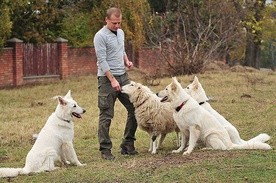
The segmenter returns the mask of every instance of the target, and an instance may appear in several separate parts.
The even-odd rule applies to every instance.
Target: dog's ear
[[[58,99],[59,104],[62,105],[67,105],[67,103],[63,98],[59,96]]]
[[[63,97],[59,95],[56,96],[52,97],[52,99],[57,100],[58,100],[58,97]]]
[[[171,85],[171,87],[172,91],[176,91],[177,88],[176,83],[173,82]]]
[[[71,91],[70,89],[64,97],[67,98],[71,98]]]
[[[199,82],[197,76],[195,76],[194,79],[193,83],[192,83],[194,87],[194,89],[196,89],[197,90],[199,86]]]
[[[172,81],[171,86],[172,91],[176,91],[177,87],[177,82],[178,82],[176,78],[177,77],[172,77]]]
[[[194,77],[194,82],[198,83],[199,81],[197,76]]]
[[[176,77],[172,77],[172,81],[173,83],[177,82],[177,81]]]

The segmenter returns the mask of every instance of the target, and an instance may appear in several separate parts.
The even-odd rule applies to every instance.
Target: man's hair
[[[121,10],[119,8],[113,7],[111,8],[109,8],[106,12],[106,16],[108,19],[113,15],[117,17],[120,17],[121,15]]]

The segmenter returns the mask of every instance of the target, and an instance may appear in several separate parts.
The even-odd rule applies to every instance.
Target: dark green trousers
[[[122,103],[127,110],[128,114],[127,115],[126,125],[125,127],[124,136],[122,144],[134,144],[135,138],[135,134],[137,127],[137,122],[135,117],[133,104],[129,100],[128,95],[120,92],[113,89],[109,80],[106,76],[99,76],[98,79],[98,97],[99,119],[98,133],[99,145],[100,145],[99,149],[100,151],[107,150],[111,150],[112,146],[112,142],[110,138],[109,132],[112,118],[114,117],[114,106],[117,99]],[[114,76],[120,84],[121,87],[125,85],[130,83],[127,73],[123,74],[125,75],[119,76]]]

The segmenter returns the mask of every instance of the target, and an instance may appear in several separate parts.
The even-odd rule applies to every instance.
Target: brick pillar
[[[9,46],[13,47],[13,84],[14,86],[18,86],[23,84],[23,41],[16,38],[13,38],[7,41],[7,42]]]
[[[56,41],[58,44],[58,55],[59,63],[60,79],[66,79],[64,78],[68,77],[69,73],[68,60],[68,40],[61,38],[57,38]]]

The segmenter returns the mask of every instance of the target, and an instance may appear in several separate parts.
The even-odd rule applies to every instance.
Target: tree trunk
[[[262,14],[263,9],[264,11],[266,0],[250,1],[249,0],[246,4],[246,8],[242,7],[238,0],[232,0],[236,9],[239,14],[241,21],[245,23],[245,27],[247,31],[246,40],[245,61],[244,65],[249,66],[256,68],[260,68],[260,57],[262,33],[260,27],[259,29],[259,24],[263,17]]]
[[[253,67],[259,69],[260,65],[260,48],[261,44],[260,41],[254,41],[254,35],[253,35],[249,33],[248,32],[246,42],[245,59],[245,63],[243,63],[247,66]]]

